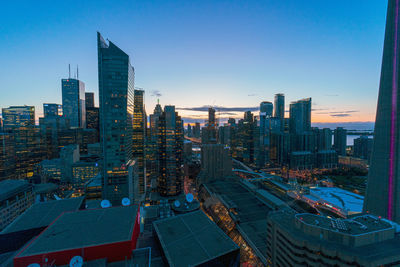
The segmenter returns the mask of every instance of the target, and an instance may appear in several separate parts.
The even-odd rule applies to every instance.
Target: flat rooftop
[[[156,221],[153,224],[157,235],[162,247],[169,266],[174,267],[183,266],[181,267],[194,266],[203,263],[220,256],[240,249],[214,222],[213,222],[200,210],[189,213]]]
[[[24,180],[4,180],[0,182],[0,202],[5,200],[25,190],[32,188],[31,184]]]
[[[326,217],[321,216],[307,213],[308,214],[299,214],[295,215],[296,219],[303,223],[316,227],[325,229],[336,233],[338,232],[350,235],[359,235],[391,229],[394,227],[391,224],[374,216],[366,215],[355,216],[350,219],[333,219]]]
[[[267,206],[267,204],[260,200],[254,193],[250,191],[240,182],[232,180],[220,180],[205,184],[208,189],[219,196],[220,199],[228,205],[227,209],[233,208],[235,212],[234,216],[238,219],[236,227],[248,242],[256,252],[258,256],[264,260],[266,260],[264,255],[267,248],[267,218],[268,214],[272,209]]]
[[[348,211],[352,213],[360,213],[362,212],[364,197],[360,195],[339,188],[333,187],[315,187],[310,189],[310,195],[319,198],[332,205],[343,210]]]
[[[9,233],[42,227],[46,227],[52,223],[56,218],[64,212],[71,211],[77,211],[81,206],[84,200],[83,196],[79,198],[74,198],[58,200],[54,200],[35,204],[18,217],[0,233],[3,234]]]
[[[27,245],[17,257],[29,256],[59,251],[81,248],[103,244],[122,242],[131,240],[137,212],[139,206],[133,205],[132,206],[90,210],[83,210],[75,212],[69,212],[65,213],[58,218],[30,244]]]

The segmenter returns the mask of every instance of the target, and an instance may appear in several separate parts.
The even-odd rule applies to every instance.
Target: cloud
[[[350,116],[352,113],[356,113],[360,111],[357,110],[350,110],[346,111],[338,111],[322,112],[318,112],[315,114],[325,114],[330,115],[335,117],[339,117],[343,114],[346,114]],[[340,115],[338,116],[335,115]]]
[[[151,91],[151,96],[157,97],[161,97],[162,95],[160,91],[158,90],[155,90]]]
[[[348,114],[344,113],[342,114],[338,113],[340,114],[332,114],[329,116],[334,117],[350,117],[351,115],[352,114]]]
[[[259,109],[259,107],[258,106],[248,107],[229,107],[217,106],[213,106],[214,109],[218,112],[239,112],[254,111],[258,111]],[[180,110],[191,111],[204,112],[208,112],[209,107],[211,107],[212,106],[203,105],[205,106],[193,107],[178,107],[175,109]]]

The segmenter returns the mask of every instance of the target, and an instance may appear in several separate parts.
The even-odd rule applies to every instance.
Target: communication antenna
[[[129,206],[131,203],[130,199],[126,197],[122,199],[121,204],[124,206]]]
[[[79,69],[77,64],[77,80],[79,80]]]
[[[102,208],[110,208],[112,206],[109,200],[105,199],[103,200],[102,200],[100,204]]]
[[[70,261],[69,266],[72,267],[82,267],[83,265],[83,258],[80,256],[74,256]]]
[[[194,198],[193,194],[189,193],[187,194],[186,195],[186,200],[189,204],[190,203],[194,200]]]
[[[71,77],[71,73],[70,64],[68,64],[69,72],[69,76],[68,76],[70,80]]]
[[[174,202],[174,206],[177,208],[181,206],[181,204],[179,200],[175,200]]]
[[[30,264],[26,267],[40,267],[40,264],[36,263],[31,263],[33,264]]]

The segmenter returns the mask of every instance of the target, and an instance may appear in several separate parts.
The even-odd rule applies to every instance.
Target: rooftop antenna
[[[157,103],[159,106],[159,99],[157,99]]]
[[[69,76],[68,76],[70,80],[71,77],[71,73],[70,64],[68,64],[69,72]]]
[[[79,80],[79,69],[77,64],[77,80]]]

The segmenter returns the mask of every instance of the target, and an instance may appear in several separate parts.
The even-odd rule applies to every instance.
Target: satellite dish
[[[100,202],[102,203],[100,203],[102,208],[108,208],[112,206],[109,200],[105,199]]]
[[[74,256],[70,261],[69,266],[72,267],[82,267],[83,265],[83,258],[80,256]]]
[[[180,207],[181,204],[179,200],[175,200],[174,204],[176,208],[177,207]]]
[[[36,263],[31,263],[33,264],[30,264],[26,267],[40,267],[40,264]]]
[[[125,198],[122,199],[122,205],[125,206],[129,206],[131,203],[130,199],[125,197]]]
[[[186,200],[189,204],[190,203],[194,200],[194,198],[193,194],[189,193],[186,195]]]

